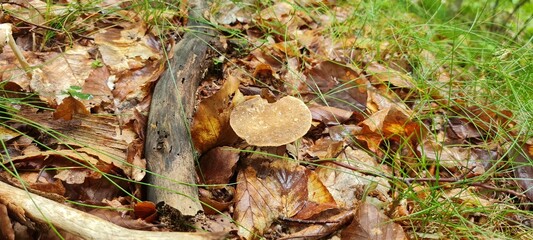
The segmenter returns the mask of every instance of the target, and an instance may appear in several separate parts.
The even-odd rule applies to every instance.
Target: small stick
[[[463,182],[463,181],[469,179],[467,178],[438,178],[440,179],[432,178],[405,178],[402,180],[408,184],[410,184],[414,182],[433,182],[438,183],[442,182],[454,184],[458,184]],[[509,189],[495,187],[485,183],[477,182],[471,182],[473,183],[468,183],[469,186],[479,187],[483,188],[500,192],[504,192],[513,195],[523,198],[527,197],[523,194]]]
[[[281,216],[278,219],[282,221],[291,222],[293,222],[305,224],[325,224],[338,223],[341,221],[331,220],[311,220],[303,219],[289,218]]]

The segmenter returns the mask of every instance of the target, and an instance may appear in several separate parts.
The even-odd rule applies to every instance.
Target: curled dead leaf
[[[266,100],[256,96],[240,104],[231,112],[230,119],[230,125],[237,135],[245,140],[251,145],[260,146],[281,146],[293,142],[307,133],[311,126],[312,119],[311,112],[303,102],[297,98],[291,96],[287,96],[282,98],[276,102],[271,104]]]
[[[390,220],[384,213],[374,206],[365,202],[359,207],[352,223],[348,227],[344,229],[341,235],[341,239],[369,239],[373,240],[382,239],[387,239],[402,240],[407,239],[402,227],[398,224],[390,221]]]

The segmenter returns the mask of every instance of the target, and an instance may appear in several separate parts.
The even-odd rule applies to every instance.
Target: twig
[[[386,175],[375,172],[364,170],[354,166],[344,163],[335,160],[329,159],[321,159],[313,161],[313,163],[331,163],[336,165],[353,171],[372,176],[377,177],[383,177],[389,179],[393,179],[395,178]]]
[[[289,218],[280,216],[278,219],[282,221],[291,222],[293,222],[305,224],[325,224],[338,223],[341,221],[335,220],[315,220],[301,219]]]
[[[464,181],[472,178],[467,176],[472,170],[465,172],[461,177],[441,178],[406,178],[400,179],[408,185],[414,182],[421,182],[448,183],[455,184],[468,183]],[[382,177],[392,181],[398,179],[393,177],[382,174],[361,169],[344,163],[329,159],[319,160],[313,161],[313,163],[332,163],[341,167],[364,174],[376,177]],[[525,195],[516,191],[508,189],[495,187],[485,183],[477,182],[471,182],[467,184],[470,186],[479,187],[500,192],[508,193],[509,194],[524,198],[526,197]]]
[[[450,178],[438,178],[440,179],[434,178],[405,178],[402,180],[408,184],[410,184],[414,182],[427,182],[442,183],[440,182],[455,184],[467,183],[470,186],[479,187],[483,188],[500,192],[504,192],[513,195],[524,198],[527,197],[523,194],[509,189],[495,187],[481,182],[466,182],[467,179],[471,179],[469,178],[463,177],[465,178],[459,178],[454,177]]]

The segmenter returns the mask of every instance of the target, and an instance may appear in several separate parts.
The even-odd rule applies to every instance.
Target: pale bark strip
[[[20,217],[26,218],[43,223],[51,223],[56,227],[85,239],[111,239],[118,240],[122,239],[133,240],[148,240],[152,239],[156,240],[175,239],[207,240],[224,238],[224,233],[198,233],[176,232],[153,232],[127,229],[114,224],[95,216],[64,205],[32,193],[30,193],[0,181],[0,204],[3,204],[18,213],[22,213],[25,215]]]
[[[190,5],[188,31],[175,47],[175,51],[167,69],[158,82],[154,90],[147,127],[147,136],[145,144],[145,154],[148,166],[148,170],[164,177],[148,173],[148,182],[159,187],[148,187],[148,200],[155,202],[165,201],[169,205],[179,210],[186,215],[194,215],[202,209],[198,199],[198,190],[194,185],[196,181],[195,170],[194,166],[195,162],[189,128],[195,102],[195,93],[198,86],[209,66],[212,63],[209,44],[214,34],[210,27],[197,21],[202,18],[202,13],[208,5],[202,0],[190,1]]]

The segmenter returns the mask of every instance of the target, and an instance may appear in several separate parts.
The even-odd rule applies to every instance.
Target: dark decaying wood
[[[190,184],[195,184],[194,156],[189,130],[189,124],[192,116],[195,100],[195,91],[211,63],[211,48],[209,44],[214,35],[210,27],[201,23],[202,13],[208,8],[205,0],[190,1],[188,31],[175,47],[174,56],[170,61],[168,68],[157,83],[154,90],[147,127],[147,136],[145,146],[145,155],[147,160],[148,168],[152,173],[148,173],[148,182],[156,186],[148,189],[148,199],[154,202],[164,201],[169,205],[179,210],[186,215],[194,215],[202,208],[197,199],[198,193],[197,187]]]

